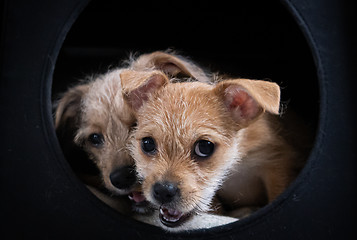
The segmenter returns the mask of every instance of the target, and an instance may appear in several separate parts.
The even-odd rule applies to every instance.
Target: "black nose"
[[[179,190],[176,184],[175,184],[168,182],[158,183],[160,182],[156,183],[155,183],[153,187],[153,195],[156,200],[163,204],[172,202],[175,198],[175,197],[179,195]]]
[[[129,166],[125,166],[117,169],[110,174],[110,180],[111,182],[116,188],[121,189],[128,189],[137,181],[135,167],[130,165]]]

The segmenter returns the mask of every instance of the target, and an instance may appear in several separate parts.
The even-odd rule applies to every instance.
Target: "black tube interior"
[[[144,53],[171,48],[183,55],[188,56],[210,70],[235,77],[240,77],[256,79],[269,79],[280,84],[282,91],[282,103],[303,118],[313,134],[316,130],[319,113],[319,100],[318,83],[314,61],[308,45],[298,26],[285,7],[278,1],[245,1],[233,2],[222,4],[218,2],[178,2],[166,5],[149,3],[141,3],[139,8],[135,2],[114,1],[109,3],[105,1],[93,0],[79,17],[68,34],[58,57],[53,79],[52,96],[54,100],[69,87],[88,75],[106,72],[109,68],[118,66],[127,59],[130,53]]]

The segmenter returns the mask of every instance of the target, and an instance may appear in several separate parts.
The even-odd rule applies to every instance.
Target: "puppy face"
[[[131,189],[136,181],[135,176],[134,163],[126,150],[125,146],[131,126],[136,122],[128,106],[123,101],[120,82],[120,70],[116,70],[112,72],[102,76],[89,83],[71,89],[62,100],[57,111],[57,117],[56,126],[61,125],[65,121],[74,121],[77,128],[74,138],[74,142],[85,150],[100,170],[101,176],[105,186],[112,192],[120,195],[129,193]]]
[[[137,182],[134,162],[128,153],[126,148],[128,137],[132,127],[136,121],[132,112],[132,108],[127,105],[123,98],[121,82],[121,72],[126,69],[118,69],[91,80],[90,82],[79,85],[68,90],[60,100],[56,111],[55,126],[62,146],[68,145],[67,142],[72,142],[77,146],[84,150],[99,170],[102,182],[105,188],[114,194],[121,195],[130,194],[131,199],[137,203],[143,202],[144,198],[140,193],[141,189]],[[202,81],[206,80],[205,73],[199,68],[191,62],[184,58],[170,53],[160,52],[154,52],[154,53],[142,55],[131,62],[127,68],[134,71],[143,70],[150,73],[156,69],[162,71],[166,74],[174,77],[183,76],[187,78],[196,78]],[[79,162],[77,169],[82,170],[83,165]],[[72,153],[65,153],[68,157]]]
[[[132,134],[130,151],[135,161],[139,177],[142,181],[142,187],[145,197],[156,206],[160,207],[160,218],[163,224],[174,227],[183,222],[188,216],[194,212],[209,210],[210,203],[216,191],[229,171],[230,167],[241,159],[240,144],[240,136],[245,127],[255,120],[266,110],[277,113],[279,106],[279,90],[275,84],[260,81],[242,80],[229,81],[220,83],[215,86],[198,82],[184,83],[170,83],[164,76],[157,74],[156,76],[140,77],[138,81],[142,83],[131,86],[132,82],[122,81],[126,99],[134,110],[137,120],[137,128]],[[135,75],[137,73],[130,72],[122,74]]]
[[[134,132],[135,136],[132,143],[132,149],[140,179],[144,179],[142,187],[144,194],[148,200],[161,208],[162,221],[167,225],[175,225],[189,213],[196,211],[208,211],[213,196],[227,172],[227,168],[241,158],[238,151],[238,142],[234,137],[237,129],[231,120],[228,124],[223,118],[230,117],[217,106],[217,99],[211,98],[208,93],[211,87],[197,83],[187,86],[178,84],[168,90],[155,101],[138,113],[138,130]],[[197,88],[201,87],[208,88],[198,92]]]

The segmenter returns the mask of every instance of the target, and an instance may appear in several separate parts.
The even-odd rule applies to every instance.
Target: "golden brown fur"
[[[140,56],[129,63],[128,67],[116,69],[72,88],[67,91],[59,101],[56,111],[55,126],[61,142],[71,141],[86,152],[99,169],[100,177],[99,184],[80,176],[88,184],[99,188],[101,184],[113,194],[119,195],[128,194],[133,191],[143,191],[148,200],[170,214],[175,215],[174,210],[185,213],[208,211],[217,206],[211,206],[214,197],[220,200],[229,216],[241,217],[275,199],[295,177],[301,165],[297,153],[280,133],[281,126],[278,120],[273,114],[278,114],[279,106],[279,87],[272,83],[242,79],[228,80],[209,85],[209,76],[188,60],[170,53],[155,52]],[[127,188],[119,189],[112,184],[110,174],[124,166],[133,166],[135,162],[140,180]],[[175,182],[179,188],[180,197],[169,203],[162,204],[153,196],[152,189],[156,182]],[[193,155],[198,140],[206,140],[215,143],[214,154],[207,159],[200,159]],[[158,146],[157,154],[151,156],[142,152],[141,140],[148,136],[154,138]],[[100,133],[105,141],[99,146],[93,145],[89,140],[92,133]],[[188,79],[193,79],[201,82],[180,83]],[[131,131],[137,120],[139,125]],[[62,133],[67,137],[61,140]]]
[[[92,176],[88,177],[88,174],[83,174],[84,160],[77,165],[76,172],[86,183],[99,187],[102,185],[113,194],[120,195],[129,193],[134,189],[141,190],[134,184],[131,186],[120,186],[124,184],[117,181],[113,186],[113,176],[120,180],[127,177],[134,178],[136,174],[131,172],[134,168],[134,162],[126,150],[127,140],[132,127],[136,120],[135,119],[131,109],[123,100],[122,89],[120,75],[123,71],[127,70],[136,71],[140,70],[149,72],[159,70],[164,72],[171,77],[197,78],[202,81],[208,79],[205,74],[201,69],[185,58],[168,52],[153,52],[155,53],[145,54],[131,60],[127,67],[115,69],[105,74],[97,76],[89,80],[69,89],[61,98],[58,102],[55,114],[55,125],[58,136],[66,156],[73,161],[78,161],[77,156],[71,156],[72,152],[71,149],[76,147],[84,151],[94,163],[99,172],[99,179]],[[127,176],[117,178],[121,173],[120,169],[128,165]],[[117,175],[111,175],[116,171]]]
[[[75,130],[73,140],[76,144],[84,149],[95,163],[100,171],[101,177],[105,187],[112,192],[118,194],[126,194],[127,192],[119,189],[112,185],[109,177],[113,170],[121,166],[133,164],[132,160],[125,148],[130,129],[135,120],[127,104],[124,103],[121,91],[120,74],[121,70],[114,70],[87,83],[79,85],[69,90],[61,99],[57,108],[55,125],[57,129],[63,125],[74,124]],[[94,133],[102,134],[104,138],[104,142],[102,146],[96,147],[88,140],[89,136]]]
[[[135,161],[145,197],[152,203],[161,208],[161,216],[166,224],[174,224],[186,215],[201,211],[208,211],[212,200],[216,193],[218,197],[233,216],[242,217],[254,209],[274,200],[288,185],[296,175],[298,163],[293,148],[279,135],[279,125],[274,115],[278,114],[280,101],[280,91],[278,85],[268,82],[244,79],[226,80],[213,85],[199,82],[170,83],[166,76],[159,72],[149,74],[145,78],[143,73],[129,71],[122,73],[122,83],[126,101],[133,107],[137,121],[137,127],[132,134],[130,152]],[[214,152],[207,157],[200,157],[196,154],[198,143],[201,141],[214,143]],[[156,150],[148,153],[143,144],[147,143],[148,139],[153,139]],[[128,79],[134,79],[137,74],[137,82]],[[164,196],[160,196],[160,192],[164,192]]]

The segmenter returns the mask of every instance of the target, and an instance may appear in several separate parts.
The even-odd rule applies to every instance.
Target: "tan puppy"
[[[168,227],[177,227],[195,213],[208,211],[212,200],[218,190],[219,199],[232,210],[239,210],[231,213],[240,217],[246,214],[246,210],[261,206],[275,199],[288,185],[296,175],[296,161],[293,150],[280,135],[273,116],[279,113],[280,89],[275,83],[244,79],[222,81],[214,85],[198,82],[170,83],[169,79],[161,72],[149,73],[145,72],[123,71],[121,75],[122,85],[126,100],[134,110],[138,125],[132,134],[130,152],[135,161],[139,178],[142,182],[143,193],[150,202],[160,208],[160,221]]]
[[[98,76],[69,89],[58,102],[55,117],[55,125],[58,137],[66,157],[70,162],[77,174],[86,184],[99,188],[103,186],[110,194],[119,195],[128,195],[138,206],[146,200],[140,193],[140,187],[137,182],[134,162],[126,149],[127,140],[131,130],[136,121],[131,109],[123,100],[120,74],[124,71],[129,69],[133,71],[144,70],[148,72],[158,69],[172,77],[191,78],[203,81],[209,81],[203,71],[187,59],[171,53],[159,52],[142,55],[136,59],[132,59],[127,67],[116,69],[102,75]],[[137,208],[144,211],[146,204],[143,208]]]

